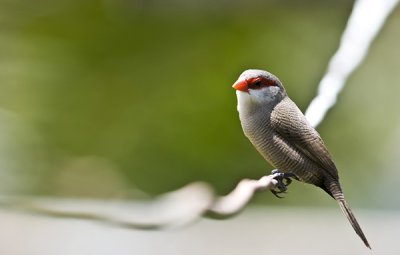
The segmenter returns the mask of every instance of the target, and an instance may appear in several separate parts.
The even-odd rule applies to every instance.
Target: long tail
[[[333,183],[328,184],[330,185],[326,185],[327,190],[329,190],[330,196],[331,194],[338,203],[343,213],[347,218],[355,231],[357,234],[368,248],[371,249],[369,243],[360,226],[350,208],[345,199],[343,194],[339,183],[335,182]]]
[[[372,249],[371,248],[368,241],[361,228],[355,217],[347,203],[344,199],[342,200],[337,200],[338,203],[342,211],[349,221],[353,228],[357,234],[362,240],[366,246],[370,249]]]

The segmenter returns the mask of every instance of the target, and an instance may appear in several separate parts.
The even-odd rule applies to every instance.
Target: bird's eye
[[[257,80],[254,82],[254,86],[256,87],[260,87],[262,84],[261,80]]]
[[[261,78],[257,78],[253,80],[249,83],[249,88],[252,89],[258,89],[264,86],[264,83],[262,79]]]
[[[265,87],[273,86],[277,86],[277,85],[274,80],[263,78],[265,77],[255,77],[257,78],[252,78],[248,80],[248,84],[249,89],[253,89],[256,90]]]

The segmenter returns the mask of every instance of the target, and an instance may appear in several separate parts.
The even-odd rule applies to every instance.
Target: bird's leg
[[[290,178],[298,179],[297,176],[292,173],[283,173],[278,170],[279,169],[276,169],[272,170],[271,174],[276,175],[274,178],[278,182],[276,185],[276,189],[272,189],[271,191],[275,196],[279,198],[284,198],[282,197],[277,194],[286,193],[287,189],[287,185],[288,187],[290,185],[292,181]]]

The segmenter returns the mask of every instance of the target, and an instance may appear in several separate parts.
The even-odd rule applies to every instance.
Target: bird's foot
[[[288,187],[292,182],[292,180],[290,178],[298,179],[296,175],[292,173],[283,173],[278,170],[279,169],[275,169],[273,170],[272,170],[271,174],[275,175],[274,179],[277,180],[276,188],[271,190],[271,191],[275,196],[279,198],[284,198],[278,194],[285,193],[286,193],[287,189],[287,185]]]

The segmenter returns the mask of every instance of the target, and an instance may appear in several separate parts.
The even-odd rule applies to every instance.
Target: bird
[[[283,85],[279,79],[268,71],[253,69],[249,69],[242,73],[232,87],[236,90],[237,98],[237,108],[242,128],[245,135],[264,159],[281,172],[299,181],[314,185],[322,189],[338,202],[340,208],[349,221],[355,231],[367,248],[372,249],[345,198],[340,184],[338,172],[332,158],[319,134],[309,123],[306,118],[294,102],[289,98]]]

